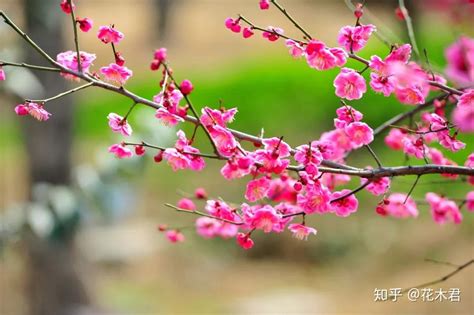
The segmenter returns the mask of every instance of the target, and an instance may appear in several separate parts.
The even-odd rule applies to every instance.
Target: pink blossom
[[[241,19],[235,19],[235,20],[229,17],[225,20],[225,24],[226,28],[230,29],[232,32],[236,33],[240,33],[241,29],[241,25],[239,24],[240,20]]]
[[[465,163],[465,166],[472,168],[474,168],[474,153],[471,153],[468,157]],[[474,176],[468,176],[468,183],[471,183],[469,184],[474,185]]]
[[[344,98],[349,100],[360,99],[366,91],[366,84],[365,80],[359,73],[354,70],[347,68],[342,68],[340,72],[335,79],[333,84],[336,89],[336,95],[339,97]]]
[[[207,199],[208,194],[207,193],[205,189],[201,187],[198,188],[197,187],[194,193],[195,198],[200,199]]]
[[[6,80],[6,77],[4,69],[0,66],[0,81],[2,81]]]
[[[254,157],[251,155],[242,156],[244,155],[237,155],[228,160],[221,170],[221,175],[228,180],[233,179],[240,178],[251,173],[251,168],[255,162]]]
[[[15,107],[15,113],[19,116],[24,116],[29,114],[29,111],[27,103],[26,102],[26,106],[25,104],[20,104]]]
[[[181,83],[180,87],[180,91],[181,91],[183,95],[188,95],[192,92],[194,88],[190,80],[185,80]]]
[[[272,42],[273,42],[279,39],[281,37],[278,35],[282,35],[284,33],[283,29],[277,27],[269,26],[268,28],[267,26],[267,31],[262,32],[262,36]]]
[[[321,178],[321,183],[322,183],[327,186],[330,190],[335,190],[333,189],[337,186],[346,184],[350,182],[351,178],[349,175],[343,174],[338,174],[324,173],[322,177]]]
[[[117,44],[124,38],[124,34],[117,30],[111,26],[100,26],[98,31],[97,36],[102,42],[106,44],[110,43]]]
[[[347,61],[348,56],[346,52],[342,49],[337,47],[333,48],[329,48],[330,53],[336,58],[335,66],[340,67],[344,66]]]
[[[174,126],[180,122],[183,122],[184,120],[183,118],[174,114],[170,113],[167,109],[163,108],[159,108],[155,113],[155,117],[159,119],[163,124],[164,125],[169,127]]]
[[[356,212],[358,208],[358,201],[354,195],[354,193],[344,198],[336,201],[331,201],[330,204],[333,212],[335,212],[337,216],[343,217],[347,217],[352,213]],[[345,189],[341,191],[337,191],[332,194],[331,199],[334,200],[347,195],[351,193],[351,190]]]
[[[468,89],[470,90],[466,90],[459,98],[457,105],[458,107],[462,107],[473,108],[474,106],[474,89]]]
[[[383,208],[385,213],[397,218],[417,217],[418,215],[418,210],[416,204],[410,196],[407,200],[407,194],[397,193],[389,195],[385,202],[388,204],[384,204]]]
[[[474,191],[471,191],[467,193],[466,198],[466,204],[467,210],[472,211],[474,211]]]
[[[78,64],[77,53],[72,51],[67,51],[58,54],[56,60],[60,64],[66,68],[78,72]],[[81,51],[80,50],[80,55],[82,71],[86,73],[89,72],[89,69],[92,64],[92,62],[96,59],[96,55]],[[80,79],[71,74],[61,72],[61,75],[67,79],[74,80],[78,80]]]
[[[340,106],[336,111],[337,117],[334,121],[334,124],[336,128],[343,129],[349,124],[353,122],[357,122],[362,120],[363,116],[363,114],[350,106]]]
[[[298,58],[304,55],[305,54],[305,50],[301,44],[293,40],[289,39],[288,38],[285,42],[285,45],[290,49],[289,51],[291,56],[295,57],[293,58]]]
[[[306,171],[311,174],[316,176],[317,171],[317,167],[322,163],[323,157],[321,153],[317,147],[306,145],[301,145],[296,148],[296,152],[294,157],[297,162],[306,167]],[[309,170],[310,166],[314,171]]]
[[[448,64],[445,72],[451,79],[455,81],[460,85],[468,85],[474,83],[474,39],[470,38],[466,36],[461,36],[459,39],[445,50],[445,54]]]
[[[145,152],[145,147],[141,145],[136,145],[135,148],[135,153],[137,156],[141,156],[144,155],[146,151]]]
[[[319,184],[316,184],[306,188],[306,192],[304,194],[300,193],[297,197],[297,203],[303,210],[307,214],[311,214],[316,212],[322,214],[328,212],[330,209],[329,200],[330,202],[330,194],[329,190],[325,187]]]
[[[165,48],[160,48],[156,50],[155,49],[154,55],[154,59],[160,62],[164,62],[166,60],[167,56],[167,49]]]
[[[189,141],[182,130],[179,130],[177,133],[178,139],[175,145],[175,148],[167,148],[163,153],[163,157],[168,163],[174,171],[182,169],[189,169],[193,170],[198,171],[202,170],[205,166],[205,162],[203,158],[199,156],[200,152],[199,150],[189,145]]]
[[[385,58],[385,62],[388,63],[396,61],[401,61],[399,62],[407,63],[410,58],[411,54],[411,45],[409,44],[404,44],[395,49]]]
[[[15,113],[20,116],[23,116],[28,114],[33,117],[39,121],[45,121],[49,119],[51,115],[48,111],[45,110],[43,105],[32,102],[25,102],[24,104],[20,104],[15,107]]]
[[[218,125],[211,127],[209,127],[209,131],[212,138],[220,154],[227,157],[231,156],[235,151],[237,146],[237,142],[235,138],[231,132],[227,129]]]
[[[354,149],[371,143],[374,139],[373,130],[366,124],[362,122],[352,122],[343,129],[349,138]]]
[[[290,202],[296,202],[296,192],[294,188],[294,185],[296,181],[285,174],[281,174],[280,178],[273,179],[270,183],[270,187],[266,194],[267,198],[273,201],[277,202],[281,202],[285,201]]]
[[[127,67],[123,67],[118,65],[114,63],[112,63],[108,65],[110,66],[100,68],[100,72],[105,75],[106,79],[110,81],[114,81],[120,84],[120,85],[124,85],[127,80],[133,75],[133,72],[129,69]]]
[[[196,220],[196,230],[199,235],[205,238],[210,238],[215,237],[218,233],[220,226],[220,224],[218,220],[206,217],[201,217]]]
[[[374,91],[377,92],[381,93],[386,97],[390,96],[393,92],[395,89],[395,78],[391,76],[382,76],[376,73],[372,72],[370,75],[371,80],[370,80],[369,84]]]
[[[474,131],[474,106],[469,107],[465,106],[459,107],[461,106],[457,106],[453,111],[452,114],[452,118],[454,123],[459,130],[459,131],[467,133],[473,133]]]
[[[256,229],[260,229],[264,231],[264,233],[268,233],[272,231],[274,225],[278,224],[281,218],[277,213],[274,208],[268,205],[266,205],[256,210],[249,222],[251,227]]]
[[[307,240],[308,236],[311,234],[317,235],[317,230],[311,227],[305,226],[307,225],[297,224],[289,224],[288,229],[292,232],[294,237],[300,240]]]
[[[196,206],[192,200],[188,198],[181,198],[178,202],[177,206],[181,209],[189,210],[194,211],[192,210],[196,210]]]
[[[177,230],[169,230],[166,232],[166,236],[168,240],[172,243],[175,243],[184,242],[185,238],[183,234]]]
[[[378,178],[372,179],[369,184],[365,187],[366,190],[377,196],[383,194],[387,191],[390,186],[390,179],[387,177],[380,177]],[[361,184],[365,184],[368,180],[369,179],[363,178],[361,178]]]
[[[245,198],[250,202],[254,202],[261,199],[265,197],[270,187],[270,180],[266,177],[265,176],[258,179],[255,179],[248,182],[245,194]]]
[[[123,144],[113,144],[115,145],[111,145],[108,149],[108,152],[115,154],[116,157],[119,158],[127,158],[132,157],[133,154],[132,151]]]
[[[201,122],[208,127],[216,124],[222,127],[226,127],[226,123],[231,123],[234,119],[234,117],[237,112],[237,108],[226,109],[222,109],[218,110],[209,108],[210,107],[206,107],[201,110],[202,114],[200,118]]]
[[[408,136],[402,139],[404,153],[409,154],[407,155],[413,156],[419,159],[423,159],[427,153],[428,152],[428,148],[424,143],[423,138],[419,138],[409,137]]]
[[[249,38],[254,35],[253,29],[250,27],[246,27],[244,28],[242,33],[244,38]]]
[[[331,51],[323,42],[316,40],[311,40],[306,47],[306,56],[307,62],[309,66],[318,70],[325,70],[333,68],[338,64],[342,63],[341,56],[339,51],[336,52],[338,56],[334,55]]]
[[[394,150],[402,150],[404,146],[403,144],[403,140],[407,135],[407,133],[402,130],[398,128],[392,128],[387,135],[384,140],[386,145],[390,148]]]
[[[398,100],[403,103],[406,104],[414,105],[419,104],[423,104],[425,101],[425,96],[421,89],[419,87],[415,86],[411,86],[411,87],[400,88],[396,88],[395,90],[395,94]]]
[[[353,27],[354,26],[346,26],[342,27],[338,35],[337,39],[339,44],[344,47],[347,51],[352,52],[356,52],[362,49],[366,44],[370,36],[376,29],[375,25],[370,24],[366,25],[362,25]]]
[[[248,234],[240,233],[238,233],[236,238],[237,242],[242,248],[246,250],[251,248],[254,246],[254,242],[253,241],[249,236]]]
[[[69,4],[68,0],[61,0],[60,6],[62,11],[67,14],[70,14],[75,8],[75,6],[73,2],[71,0],[71,4]]]
[[[79,25],[79,27],[83,32],[87,32],[92,28],[93,24],[93,23],[92,19],[86,17],[86,18],[81,19],[77,18],[76,20]]]
[[[269,9],[270,5],[270,4],[269,0],[260,0],[259,5],[261,10],[265,10]]]
[[[130,136],[132,133],[132,129],[130,125],[128,123],[126,119],[125,119],[121,116],[115,113],[110,113],[107,117],[109,121],[109,125],[112,130],[112,131],[121,133],[124,136]]]
[[[457,152],[458,151],[465,148],[466,144],[458,140],[457,140],[455,136],[451,136],[447,134],[439,138],[439,143],[445,148],[453,152]]]
[[[429,204],[431,209],[432,216],[435,222],[439,224],[444,224],[449,221],[452,221],[457,224],[461,223],[462,219],[462,215],[460,212],[458,207],[455,202],[440,196],[434,193],[430,192],[426,194],[426,200]]]
[[[290,156],[290,153],[291,147],[280,138],[272,137],[274,138],[268,138],[261,140],[264,145],[264,149],[279,157],[286,157]]]

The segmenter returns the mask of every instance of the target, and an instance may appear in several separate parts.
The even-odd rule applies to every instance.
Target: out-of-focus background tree
[[[227,182],[217,174],[221,163],[210,162],[203,174],[173,173],[167,166],[154,164],[151,156],[119,162],[106,152],[107,146],[120,140],[107,127],[106,115],[110,112],[125,113],[131,102],[101,90],[89,90],[51,104],[52,119],[42,124],[13,115],[13,106],[22,99],[49,97],[67,88],[67,83],[54,75],[7,69],[8,82],[1,84],[0,112],[1,182],[0,306],[2,314],[98,314],[108,312],[120,314],[191,313],[304,313],[469,313],[473,308],[473,270],[467,270],[460,276],[440,285],[444,288],[460,287],[462,297],[459,303],[409,303],[406,299],[396,303],[373,303],[373,288],[405,287],[436,278],[450,271],[450,267],[424,262],[425,257],[461,263],[473,256],[473,220],[467,213],[461,226],[438,226],[431,220],[426,206],[420,205],[421,216],[415,220],[396,220],[378,217],[373,210],[377,201],[363,192],[360,196],[363,205],[357,214],[345,219],[329,216],[312,216],[308,222],[319,230],[319,235],[306,242],[300,242],[287,235],[257,235],[255,248],[245,253],[231,241],[204,240],[194,236],[191,217],[176,214],[162,205],[178,199],[177,189],[190,193],[198,186],[204,186],[211,195],[238,202],[244,188],[244,181]],[[257,36],[247,41],[223,28],[223,19],[240,12],[261,25],[281,25],[289,35],[298,36],[289,23],[274,10],[260,12],[256,0],[235,1],[207,0],[192,1],[148,0],[83,0],[78,2],[78,16],[94,18],[94,30],[88,34],[80,33],[81,49],[98,54],[95,69],[112,61],[110,47],[100,43],[94,34],[99,25],[113,24],[127,36],[117,47],[135,73],[128,86],[132,91],[150,98],[158,92],[159,76],[147,69],[154,49],[166,45],[177,78],[192,80],[196,88],[192,96],[198,106],[238,106],[239,113],[233,127],[257,134],[263,126],[267,135],[282,136],[291,144],[307,143],[332,126],[332,114],[339,105],[331,83],[337,71],[317,72],[301,61],[292,61],[282,43],[268,43]],[[73,47],[70,20],[59,11],[58,1],[25,1],[1,0],[0,7],[23,27],[52,55]],[[455,3],[441,11],[428,10],[447,1],[421,1],[418,7],[407,1],[416,22],[418,45],[428,51],[431,63],[442,68],[445,64],[443,49],[463,33],[473,36],[472,24],[461,21],[463,10],[452,10]],[[342,1],[282,1],[303,24],[320,39],[333,46],[340,26],[353,23],[353,17]],[[130,118],[137,138],[164,145],[173,143],[175,131],[160,127],[149,108],[138,108]],[[404,38],[404,23],[396,20],[394,13],[398,1],[366,1],[378,27],[393,42]],[[374,127],[394,114],[409,108],[369,91],[364,99],[352,104],[365,113],[368,122]],[[6,27],[0,24],[0,56],[4,59],[40,63],[39,57]],[[467,187],[457,184],[431,184],[440,176],[423,177],[414,194],[416,199],[422,199],[426,191],[439,191],[457,197],[464,197]],[[186,242],[173,247],[155,230],[158,223],[185,227]],[[379,138],[375,147],[385,164],[403,164],[404,157],[385,150]],[[387,54],[389,48],[373,37],[362,55]],[[468,149],[453,157],[460,164],[474,147],[472,135],[461,139],[468,142]],[[351,156],[350,163],[363,166],[373,162],[362,152]],[[394,189],[407,191],[412,183],[410,178],[394,180]],[[448,10],[457,11],[454,24]]]

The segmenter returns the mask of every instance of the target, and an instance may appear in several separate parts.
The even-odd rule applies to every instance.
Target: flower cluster
[[[195,222],[196,233],[205,238],[234,238],[238,245],[245,249],[254,247],[253,232],[278,233],[289,231],[297,239],[304,240],[318,232],[306,224],[307,215],[333,215],[346,218],[359,210],[359,201],[356,194],[364,190],[380,199],[375,210],[379,215],[400,218],[418,217],[422,203],[410,195],[421,176],[437,173],[449,180],[455,180],[465,175],[468,185],[474,185],[474,153],[469,154],[463,168],[447,157],[445,151],[456,153],[466,147],[458,133],[474,131],[474,89],[470,88],[474,80],[474,40],[465,35],[445,50],[448,63],[445,75],[459,84],[459,88],[447,86],[447,79],[411,59],[412,48],[410,44],[394,45],[386,56],[373,55],[368,59],[356,54],[363,51],[376,29],[375,25],[360,23],[363,5],[358,3],[354,12],[356,19],[355,26],[342,26],[335,41],[339,47],[332,47],[311,36],[275,1],[259,0],[260,10],[268,10],[272,4],[286,16],[304,35],[301,40],[288,37],[281,28],[270,26],[264,28],[257,26],[242,16],[225,19],[225,28],[248,39],[259,31],[265,40],[278,43],[285,39],[284,44],[292,57],[304,59],[309,67],[319,71],[340,68],[333,81],[335,100],[343,104],[335,110],[334,129],[326,131],[312,140],[293,147],[280,136],[253,136],[228,128],[237,115],[237,108],[194,107],[189,97],[195,88],[190,80],[176,81],[169,65],[166,48],[156,49],[150,67],[152,71],[161,70],[159,89],[151,100],[140,98],[122,87],[133,74],[125,65],[125,58],[115,48],[124,38],[124,34],[116,29],[114,25],[99,27],[97,38],[103,43],[111,46],[114,56],[113,62],[99,69],[106,81],[116,82],[118,87],[101,80],[100,75],[90,70],[97,55],[77,50],[59,53],[52,63],[64,78],[77,81],[84,80],[90,84],[42,101],[27,101],[14,107],[19,116],[30,115],[40,121],[48,120],[51,114],[44,108],[46,102],[89,86],[97,85],[129,97],[134,103],[125,116],[111,112],[107,117],[110,130],[126,137],[131,136],[133,130],[127,119],[138,102],[154,108],[156,118],[167,127],[174,128],[185,122],[193,123],[195,128],[189,139],[182,129],[178,129],[176,143],[171,147],[162,147],[145,143],[122,142],[109,146],[108,151],[118,158],[145,157],[148,151],[156,150],[152,159],[157,163],[166,161],[173,171],[185,170],[200,171],[206,167],[205,158],[212,158],[224,162],[219,172],[226,180],[245,179],[245,192],[238,203],[231,203],[218,198],[210,198],[203,188],[196,189],[194,195],[181,198],[174,209],[199,215]],[[389,120],[374,131],[364,119],[363,113],[345,102],[360,99],[367,93],[368,87],[386,97],[393,95],[401,103],[420,106],[407,113]],[[463,217],[462,206],[474,212],[474,191],[470,191],[458,204],[456,198],[448,198],[434,192],[427,193],[425,198],[434,221],[440,225],[449,222],[460,223]],[[384,144],[390,149],[403,152],[407,157],[421,159],[431,165],[412,167],[384,167],[371,146],[375,136],[388,129]],[[377,170],[370,166],[363,168],[346,165],[347,155],[365,146],[378,166]],[[67,14],[71,14],[74,26],[86,32],[92,30],[93,22],[90,18],[74,18],[76,7],[71,1],[61,0],[60,8]],[[408,193],[392,191],[393,176],[417,175],[415,183]],[[209,140],[214,154],[203,154],[193,143],[200,127]],[[186,238],[180,229],[160,225],[158,229],[173,243],[183,242]],[[348,58],[359,62],[365,67],[361,70],[348,67]],[[9,64],[0,63],[0,81],[5,80],[4,66]],[[404,118],[410,118],[410,125],[397,126]],[[357,177],[358,187],[351,189],[352,179]],[[438,94],[432,101],[425,101],[430,93]],[[401,17],[407,17],[407,12],[401,11]],[[46,69],[34,65],[34,69]]]

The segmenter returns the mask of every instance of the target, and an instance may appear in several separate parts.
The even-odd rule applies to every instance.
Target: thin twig
[[[138,146],[137,145],[154,149],[165,151],[168,148],[160,146],[150,144],[143,141],[138,143],[132,142],[123,142],[124,145]],[[182,154],[184,154],[206,158],[213,159],[223,159],[222,157],[210,154],[191,152],[183,151]]]
[[[383,167],[381,162],[380,160],[371,147],[368,144],[366,145],[365,146],[369,152],[375,160],[379,168],[382,168]]]
[[[332,200],[329,202],[332,203],[337,202],[346,198],[357,193],[358,192],[362,190],[372,182],[369,180],[366,181],[366,182],[358,187],[351,191],[346,194]]]
[[[453,271],[439,279],[432,281],[419,285],[418,285],[402,290],[401,293],[405,293],[409,291],[410,289],[415,288],[422,288],[434,285],[443,282],[447,280],[470,265],[474,263],[474,259],[472,259],[459,266]]]
[[[78,72],[82,74],[82,66],[80,53],[78,35],[77,26],[74,9],[73,7],[72,0],[67,0],[68,3],[71,8],[71,14],[70,12],[72,22],[74,37],[75,51],[76,49],[77,56]]]
[[[405,23],[406,21],[407,30],[410,41],[413,48],[413,50],[417,56],[417,58],[420,58],[420,56],[418,48],[416,41],[413,27],[411,18],[406,8],[404,0],[399,0],[399,6],[402,13],[404,17]]]
[[[65,96],[87,88],[92,86],[94,84],[91,82],[86,84],[85,84],[69,90],[61,93],[49,98],[40,100],[28,100],[26,101],[37,103],[45,103],[53,100],[58,99]]]
[[[421,175],[418,175],[415,180],[409,191],[406,196],[405,200],[404,200],[403,204],[405,204],[413,191],[416,186],[418,182],[421,177]]]
[[[183,212],[196,215],[210,218],[235,225],[242,225],[245,223],[241,222],[237,222],[230,220],[226,220],[228,219],[221,218],[205,213],[195,210],[191,210],[183,209],[168,203],[166,203],[165,206],[166,206],[180,212]]]
[[[275,0],[270,0],[275,6],[280,11],[293,23],[295,27],[299,29],[305,36],[308,40],[312,39],[313,38],[297,21],[289,14],[287,10],[283,7]]]
[[[0,61],[0,66],[5,67],[5,66],[22,67],[30,69],[38,70],[43,71],[60,72],[61,70],[62,69],[49,67],[33,65],[25,63],[19,63],[3,61]]]

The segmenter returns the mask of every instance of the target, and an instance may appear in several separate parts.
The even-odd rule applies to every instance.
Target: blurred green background
[[[182,172],[174,173],[164,164],[154,164],[151,154],[128,161],[117,161],[106,153],[107,146],[121,140],[110,132],[105,118],[111,111],[124,115],[131,103],[128,99],[97,89],[89,89],[76,94],[73,128],[73,193],[79,201],[81,222],[74,240],[75,263],[91,302],[79,311],[89,314],[231,313],[236,314],[282,313],[399,314],[467,314],[474,309],[474,273],[470,269],[434,288],[461,288],[461,303],[398,302],[373,303],[374,288],[407,287],[440,277],[450,271],[452,267],[426,262],[425,257],[460,264],[473,257],[473,217],[463,209],[464,220],[461,225],[438,226],[432,221],[426,205],[419,204],[420,215],[418,219],[398,220],[376,216],[374,209],[378,199],[364,192],[358,194],[361,204],[358,213],[344,219],[329,215],[308,217],[308,223],[318,229],[318,235],[305,242],[294,240],[287,232],[276,235],[255,234],[255,248],[244,252],[231,240],[205,240],[195,236],[191,216],[177,214],[162,204],[175,202],[180,198],[179,191],[190,192],[201,185],[212,195],[239,203],[245,189],[245,180],[227,181],[219,176],[220,162],[211,161],[202,173]],[[79,15],[92,17],[96,23],[92,33],[81,35],[82,49],[99,54],[94,69],[110,62],[111,52],[93,36],[98,25],[113,23],[127,36],[118,47],[135,73],[126,88],[148,99],[159,92],[159,74],[148,71],[153,49],[166,45],[177,80],[190,79],[195,87],[191,100],[199,107],[223,105],[240,109],[231,128],[257,135],[263,127],[267,136],[284,136],[287,142],[294,146],[319,138],[321,133],[332,128],[332,120],[339,103],[331,84],[338,70],[319,72],[308,67],[304,60],[292,60],[282,42],[268,43],[258,35],[248,40],[225,30],[222,20],[238,12],[263,25],[283,26],[287,35],[298,36],[297,31],[274,10],[258,11],[258,1],[178,1],[169,8],[166,32],[158,36],[154,17],[158,15],[152,1],[119,1],[119,6],[107,1],[83,0],[78,5]],[[20,209],[29,195],[27,159],[20,125],[25,118],[13,116],[12,109],[17,99],[7,92],[1,100],[2,123],[0,127],[2,162],[2,203],[5,213]],[[24,263],[25,247],[21,233],[13,233],[4,244],[0,265],[2,306],[7,314],[27,313],[29,301],[23,283],[28,277],[28,265]],[[430,3],[425,1],[418,7],[411,6],[415,15],[418,45],[428,51],[431,64],[442,70],[446,64],[442,50],[464,32],[472,36],[472,25],[453,24],[446,13],[427,10]],[[338,28],[353,23],[352,15],[342,1],[282,1],[296,18],[328,45],[335,45]],[[366,123],[375,128],[393,115],[413,108],[369,91],[362,100],[349,103],[365,114]],[[133,138],[167,146],[174,142],[174,132],[159,126],[150,108],[138,107],[129,120],[135,131]],[[462,199],[470,188],[465,184],[448,182],[440,176],[423,176],[412,196],[420,201],[428,190]],[[368,9],[384,23],[378,29],[393,29],[388,38],[404,38],[404,25],[393,16],[397,1],[366,1]],[[161,223],[182,228],[187,240],[184,244],[170,245],[155,228]],[[373,147],[385,165],[402,165],[406,161],[402,153],[386,150],[381,136]],[[360,54],[365,57],[388,54],[389,48],[374,37]],[[458,154],[444,153],[461,165],[474,147],[473,134],[459,136],[468,146]],[[2,0],[2,9],[21,21],[23,7],[14,1]],[[361,167],[374,164],[365,150],[350,156],[348,163]],[[415,177],[394,179],[392,191],[408,192]],[[0,30],[10,47],[26,48],[4,26]],[[91,191],[84,188],[94,175],[99,178]],[[197,141],[203,152],[211,150],[205,141]],[[67,35],[71,27],[64,17],[64,31]],[[359,69],[360,65],[350,60],[347,66]],[[360,184],[354,178],[348,188]],[[70,48],[72,38],[66,36]]]

